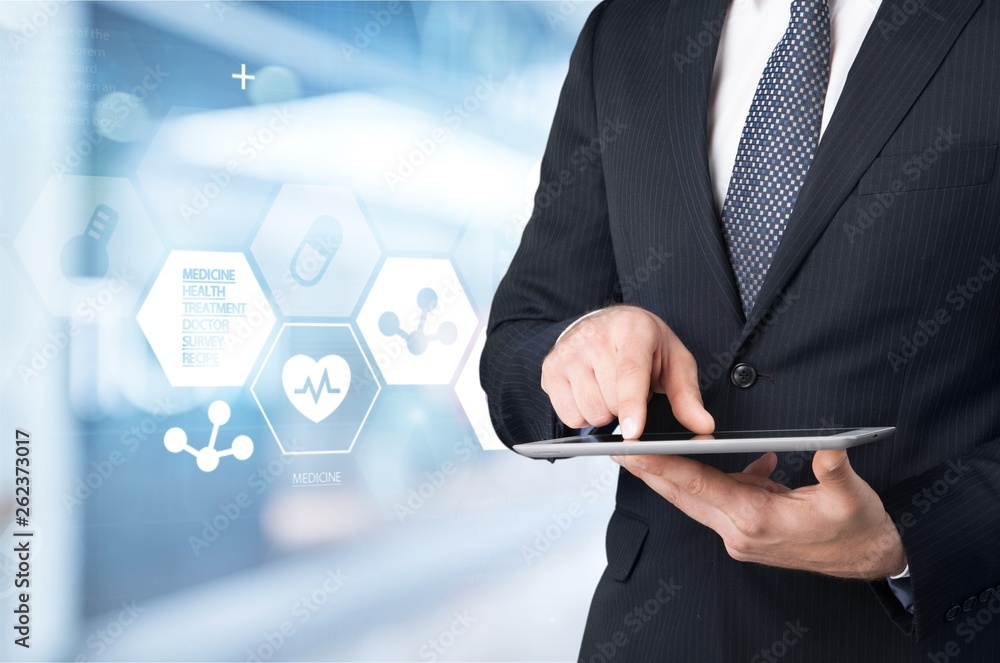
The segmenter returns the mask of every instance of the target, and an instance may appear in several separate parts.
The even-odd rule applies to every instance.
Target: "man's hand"
[[[833,576],[874,580],[900,573],[907,563],[900,536],[877,494],[852,468],[845,450],[822,450],[815,453],[812,467],[819,484],[791,490],[769,479],[777,463],[777,455],[768,453],[752,463],[742,473],[728,474],[689,458],[677,456],[643,456],[615,457],[616,461],[689,516],[712,529],[721,536],[728,552],[734,559],[778,567],[812,571]]]
[[[696,360],[660,317],[640,308],[631,306],[613,306],[582,320],[556,343],[543,362],[541,386],[548,395],[560,420],[572,428],[607,425],[618,417],[623,437],[630,439],[638,437],[645,427],[647,403],[653,392],[666,394],[677,421],[695,433],[708,434],[714,430],[714,420],[704,407],[698,386]]]

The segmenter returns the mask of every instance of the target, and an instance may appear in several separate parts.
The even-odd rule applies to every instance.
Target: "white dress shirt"
[[[782,37],[790,20],[791,0],[732,0],[721,33],[712,82],[708,123],[709,165],[717,211],[721,214],[745,121],[750,109],[757,85],[772,52]],[[831,19],[831,46],[830,79],[824,106],[820,137],[827,126],[844,86],[849,71],[882,0],[828,0]]]

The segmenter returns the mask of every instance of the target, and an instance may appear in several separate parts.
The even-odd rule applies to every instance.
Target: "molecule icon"
[[[220,458],[231,455],[238,460],[245,460],[251,457],[254,447],[252,439],[246,435],[239,435],[233,440],[230,448],[225,450],[216,450],[215,445],[218,435],[219,428],[229,421],[231,414],[230,406],[225,401],[217,400],[210,405],[208,411],[208,417],[213,426],[208,445],[198,450],[189,445],[186,432],[178,427],[171,427],[164,435],[164,444],[167,450],[173,453],[179,453],[184,450],[196,457],[196,464],[203,472],[210,472],[217,468]]]
[[[384,312],[380,317],[378,323],[379,329],[383,335],[390,336],[397,335],[406,340],[407,348],[412,355],[421,355],[427,350],[429,343],[436,340],[445,345],[451,345],[458,337],[458,328],[453,322],[443,322],[439,325],[436,334],[428,334],[425,330],[428,314],[438,306],[438,294],[431,288],[423,288],[417,295],[417,304],[421,312],[420,318],[416,329],[408,333],[402,330],[398,315],[390,311]]]

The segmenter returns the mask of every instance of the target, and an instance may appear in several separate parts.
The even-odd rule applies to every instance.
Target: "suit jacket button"
[[[951,621],[955,620],[958,615],[961,611],[961,607],[957,605],[953,605],[947,612],[945,616],[947,621]]]
[[[994,588],[988,588],[981,593],[979,597],[979,602],[986,603],[992,599],[996,592]]]
[[[973,596],[968,598],[963,602],[962,607],[962,611],[969,611],[976,605],[978,601],[977,597]]]
[[[745,363],[741,363],[734,366],[731,372],[731,379],[734,385],[740,388],[745,389],[749,388],[756,382],[757,376],[757,370],[752,366]]]

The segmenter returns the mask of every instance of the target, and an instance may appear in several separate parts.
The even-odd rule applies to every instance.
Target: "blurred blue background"
[[[570,52],[593,2],[150,2],[3,2],[0,7],[0,291],[4,318],[0,354],[4,476],[0,594],[6,616],[13,603],[11,464],[14,426],[32,432],[32,649],[15,648],[8,634],[0,645],[2,660],[575,660],[589,600],[604,564],[604,528],[612,506],[617,467],[606,459],[579,459],[553,464],[529,461],[497,447],[478,382],[478,361],[491,299],[529,217],[539,164]],[[235,363],[228,380],[177,369],[177,309],[160,294],[180,287],[163,267],[192,254],[246,265],[242,299],[263,312],[244,351],[222,358]],[[318,358],[329,351],[352,355],[350,415],[332,426],[299,424],[268,361],[294,352]],[[232,414],[217,432],[220,451],[242,434],[254,441],[250,458],[225,457],[209,472],[163,443],[167,431],[178,427],[196,450],[214,433],[208,407],[221,400]],[[336,247],[306,241],[316,218],[337,218]],[[418,328],[427,333],[425,350],[403,338]],[[302,329],[321,329],[295,350]],[[339,346],[323,349],[325,325]],[[419,293],[433,290],[432,307]]]

